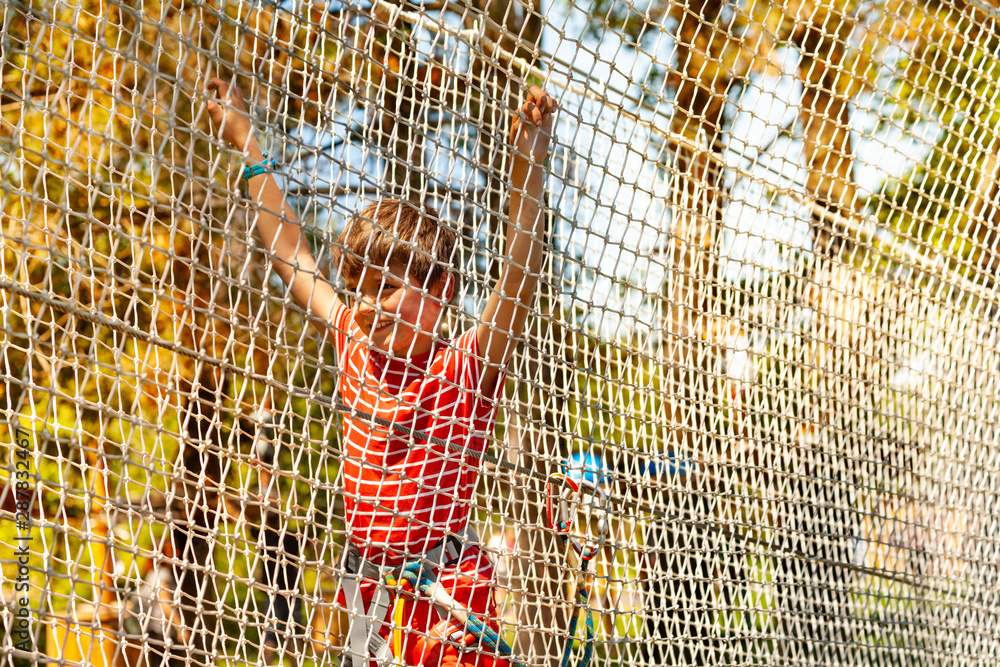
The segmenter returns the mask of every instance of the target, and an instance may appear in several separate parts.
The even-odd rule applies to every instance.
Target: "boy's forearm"
[[[545,92],[536,86],[532,86],[526,100],[512,121],[511,140],[514,158],[510,174],[511,197],[502,275],[487,302],[477,332],[477,341],[487,363],[482,376],[482,391],[493,391],[502,371],[521,338],[539,280],[544,258],[545,211],[542,202],[544,194],[545,168],[557,105]]]
[[[512,186],[506,248],[508,281],[516,274],[523,274],[529,278],[537,275],[541,268],[543,257],[544,216],[541,201],[544,195],[545,172],[541,165],[528,165],[526,160],[518,159],[512,170]]]
[[[494,292],[487,303],[479,330],[479,343],[486,359],[490,362],[484,375],[484,390],[491,390],[500,370],[510,357],[521,335],[538,282],[544,255],[544,212],[541,202],[544,192],[544,173],[541,165],[518,172],[518,162],[512,172],[510,210],[504,256],[505,265]]]
[[[320,278],[318,270],[296,216],[274,178],[266,171],[264,175],[253,176],[248,182],[250,196],[258,205],[257,228],[264,247],[275,255],[274,268],[290,290],[292,297],[301,305],[309,311],[316,279]],[[263,163],[264,156],[255,138],[251,137],[245,150],[249,163]],[[313,313],[317,318],[326,319],[330,313]]]
[[[275,246],[276,237],[288,237],[288,239],[279,238],[278,241],[297,240],[292,238],[300,235],[296,217],[277,184],[266,171],[263,175],[251,177],[248,182],[250,196],[259,206],[257,228],[267,248],[274,251],[282,259],[286,259]],[[256,138],[251,137],[248,141],[245,151],[249,163],[263,163],[264,157]],[[289,221],[296,224],[291,225],[283,224]]]
[[[257,205],[256,226],[264,248],[272,253],[274,267],[288,288],[290,294],[317,322],[329,325],[332,316],[340,303],[332,284],[321,276],[293,211],[275,180],[265,168],[261,174],[252,175],[248,180],[249,195]],[[214,78],[209,81],[209,89],[218,92],[218,99],[213,95],[206,106],[214,126],[219,129],[220,138],[236,149],[249,164],[263,164],[265,157],[256,138],[251,119],[239,87],[220,78]]]

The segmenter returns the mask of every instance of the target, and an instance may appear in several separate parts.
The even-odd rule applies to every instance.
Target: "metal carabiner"
[[[607,494],[598,482],[584,479],[579,483],[561,473],[553,473],[547,483],[547,496],[546,515],[548,526],[556,531],[562,538],[570,543],[585,564],[596,555],[604,543],[607,530],[607,520],[606,516]],[[583,488],[590,488],[593,496],[600,499],[600,507],[604,515],[598,518],[598,532],[596,540],[585,541],[573,536],[572,531],[580,507],[583,501],[582,492]],[[554,496],[558,498],[559,520],[554,520],[553,503]],[[562,487],[557,495],[552,492],[553,481],[561,482]],[[572,497],[566,498],[564,492],[568,486]],[[589,523],[583,534],[589,533]]]
[[[564,539],[568,538],[572,525],[568,510],[568,506],[563,499],[563,492],[567,486],[573,494],[579,494],[579,485],[572,479],[561,473],[552,473],[547,482],[546,516],[548,527],[555,530]],[[553,510],[553,481],[559,482],[562,487],[558,494],[559,519],[555,521]]]

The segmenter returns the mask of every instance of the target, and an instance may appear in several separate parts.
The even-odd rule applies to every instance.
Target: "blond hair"
[[[452,257],[456,240],[456,233],[441,222],[436,211],[425,203],[389,198],[372,203],[350,221],[339,237],[333,250],[334,260],[344,278],[350,280],[359,280],[366,265],[382,269],[392,264],[404,267],[409,275],[425,286],[433,285],[451,271],[453,264]]]

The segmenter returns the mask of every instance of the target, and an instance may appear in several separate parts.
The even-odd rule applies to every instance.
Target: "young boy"
[[[377,664],[491,666],[495,661],[450,610],[420,594],[385,585],[383,580],[397,578],[404,564],[419,561],[456,603],[496,627],[496,613],[490,584],[494,572],[469,529],[470,507],[479,476],[480,458],[494,425],[496,400],[502,391],[504,370],[521,336],[539,277],[544,252],[543,165],[547,157],[556,104],[545,92],[534,86],[512,124],[513,161],[505,265],[477,326],[448,342],[438,336],[442,317],[456,287],[452,260],[456,236],[425,203],[391,200],[377,201],[348,223],[334,253],[349,294],[349,305],[342,304],[331,281],[320,274],[294,215],[273,177],[255,166],[265,162],[238,89],[217,78],[210,85],[220,96],[207,107],[223,138],[246,156],[249,193],[259,205],[257,225],[264,247],[273,254],[274,267],[297,302],[317,321],[330,329],[338,353],[340,401],[362,414],[378,418],[344,416],[344,489],[348,538],[341,602],[351,613],[345,664],[355,667]],[[466,449],[471,455],[462,456],[438,440]],[[390,615],[390,598],[402,600]]]

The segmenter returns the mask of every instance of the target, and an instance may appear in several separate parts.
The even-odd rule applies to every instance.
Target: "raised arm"
[[[540,275],[544,253],[544,229],[545,213],[542,206],[545,179],[544,166],[548,154],[556,103],[540,88],[533,86],[521,110],[522,114],[513,119],[511,139],[515,154],[511,170],[511,195],[504,269],[486,304],[477,333],[479,347],[487,362],[482,388],[483,392],[492,392],[501,371],[506,365],[520,340]]]
[[[333,286],[319,271],[297,218],[271,174],[266,172],[253,176],[248,181],[249,194],[258,206],[257,227],[263,244],[274,256],[274,267],[299,305],[318,323],[330,328],[336,310],[340,303]],[[253,130],[240,88],[231,86],[221,79],[215,78],[209,82],[209,89],[217,91],[219,97],[208,102],[207,109],[214,124],[220,129],[221,137],[242,152],[248,164],[264,163],[264,157]]]

